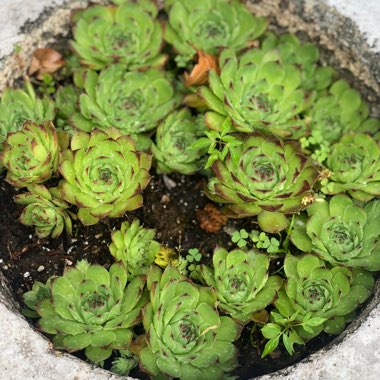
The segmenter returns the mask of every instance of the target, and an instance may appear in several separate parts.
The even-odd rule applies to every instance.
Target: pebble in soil
[[[12,201],[16,191],[4,181],[0,179],[0,202],[2,209],[0,216],[0,267],[18,301],[22,304],[22,294],[31,288],[34,281],[45,282],[51,275],[61,275],[65,267],[74,265],[79,260],[84,258],[93,263],[98,263],[108,268],[114,261],[108,250],[112,231],[119,228],[123,220],[137,218],[147,227],[156,229],[156,239],[163,244],[176,249],[185,256],[189,248],[197,248],[203,253],[202,262],[209,264],[213,250],[218,246],[233,249],[229,232],[243,227],[249,230],[255,228],[254,220],[237,221],[229,220],[226,226],[218,233],[209,233],[200,227],[197,218],[197,210],[201,210],[211,202],[203,195],[204,178],[196,176],[169,175],[171,176],[154,175],[144,194],[144,207],[119,219],[106,219],[94,226],[85,227],[79,223],[74,223],[73,236],[63,235],[56,239],[39,239],[35,236],[33,228],[21,225],[17,220],[23,208]],[[298,345],[296,353],[292,358],[280,348],[264,359],[259,358],[265,342],[258,333],[252,336],[257,345],[253,347],[251,341],[251,332],[252,324],[245,326],[240,339],[236,343],[239,353],[240,367],[233,373],[242,380],[251,378],[283,368],[299,360],[326,343],[330,339],[324,334],[305,347]],[[149,378],[145,374],[136,369],[131,373],[132,377],[143,379]],[[275,261],[273,271],[277,270],[282,264],[280,259]],[[105,368],[110,368],[110,360],[105,363]],[[79,352],[78,357],[85,358]]]

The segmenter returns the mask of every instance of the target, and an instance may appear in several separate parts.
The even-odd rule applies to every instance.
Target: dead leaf
[[[64,66],[65,62],[61,54],[53,49],[49,48],[39,48],[34,51],[28,73],[31,75],[37,73],[37,78],[41,80],[46,73],[53,73],[59,69]]]
[[[197,51],[198,57],[198,63],[194,67],[190,74],[186,73],[184,74],[185,84],[188,87],[195,85],[201,85],[207,82],[208,78],[208,74],[211,69],[216,70],[219,74],[219,69],[217,61],[217,57],[210,55],[199,50]]]
[[[222,213],[219,209],[212,204],[208,204],[202,209],[196,209],[196,216],[199,224],[201,228],[207,232],[211,233],[215,233],[221,230],[221,228],[228,222],[228,217]]]

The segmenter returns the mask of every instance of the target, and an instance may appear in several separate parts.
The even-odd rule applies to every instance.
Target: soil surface
[[[209,263],[213,251],[218,245],[232,249],[231,234],[236,229],[245,228],[249,231],[256,227],[255,219],[231,220],[217,233],[209,233],[200,227],[196,210],[202,209],[210,202],[203,193],[204,179],[200,176],[190,176],[172,175],[168,176],[154,175],[144,194],[144,207],[119,219],[106,219],[94,226],[85,227],[78,222],[74,224],[72,237],[64,234],[58,239],[38,239],[34,233],[34,228],[21,225],[18,220],[23,207],[13,203],[13,196],[18,192],[3,180],[4,174],[0,179],[0,204],[2,208],[0,215],[0,267],[22,308],[22,294],[31,288],[35,281],[45,282],[51,275],[61,275],[66,267],[74,265],[79,260],[84,258],[93,263],[98,263],[108,268],[114,261],[108,250],[112,231],[120,228],[122,221],[137,218],[147,227],[156,229],[156,238],[160,243],[176,249],[185,257],[189,248],[198,248],[203,254],[202,263]],[[297,352],[291,358],[281,347],[263,359],[259,358],[266,342],[258,331],[251,332],[254,323],[246,325],[237,344],[240,367],[233,373],[244,380],[283,368],[300,360],[330,341],[332,337],[322,334],[305,346],[295,346]],[[282,258],[273,260],[271,271],[279,271],[282,266]],[[130,375],[135,378],[148,379],[147,375],[136,369]],[[105,368],[110,368],[111,360],[105,362]]]

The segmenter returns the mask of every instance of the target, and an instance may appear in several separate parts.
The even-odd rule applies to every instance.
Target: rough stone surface
[[[309,38],[317,42],[326,50],[322,57],[325,62],[343,67],[340,74],[345,75],[347,69],[358,78],[353,84],[363,90],[368,100],[374,104],[372,112],[378,114],[380,71],[380,28],[377,23],[380,18],[380,4],[378,0],[368,0],[364,3],[353,0],[250,0],[250,7],[256,13],[270,16],[278,25],[293,32],[300,31]],[[0,324],[2,328],[0,343],[0,380],[19,380],[23,379],[56,380],[116,380],[121,378],[67,355],[54,351],[48,340],[31,328],[17,310],[17,306],[13,301],[3,278],[0,273]],[[262,380],[281,379],[358,380],[356,379],[374,380],[380,378],[380,287],[378,283],[376,293],[359,318],[342,334],[328,346],[292,367],[261,378]],[[67,25],[72,9],[85,5],[88,1],[82,0],[0,0],[0,89],[12,82],[12,78],[22,75],[28,66],[31,52],[37,47],[42,47],[54,40],[55,36],[67,34],[69,29]]]

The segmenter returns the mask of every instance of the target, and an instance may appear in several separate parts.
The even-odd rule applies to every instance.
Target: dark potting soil
[[[34,233],[34,228],[21,225],[18,220],[23,207],[13,203],[13,196],[18,192],[3,180],[4,174],[0,180],[0,204],[2,208],[0,214],[0,267],[22,308],[22,294],[31,288],[35,281],[45,282],[51,275],[61,275],[66,267],[75,265],[78,260],[85,259],[92,263],[98,263],[108,268],[114,261],[108,250],[112,231],[120,228],[122,221],[139,218],[146,228],[156,228],[156,238],[160,243],[176,249],[185,257],[189,248],[198,248],[203,254],[202,263],[209,263],[214,249],[218,246],[233,248],[228,232],[245,227],[248,231],[255,228],[255,219],[230,220],[219,233],[208,233],[200,227],[196,211],[205,207],[210,202],[203,193],[204,179],[200,176],[190,176],[172,175],[168,176],[154,175],[144,194],[144,204],[142,208],[119,219],[106,219],[94,226],[85,227],[78,222],[74,223],[73,235],[62,234],[61,238],[51,239],[38,239]],[[265,342],[259,331],[251,333],[253,323],[246,325],[237,344],[240,367],[234,372],[241,380],[248,379],[283,368],[300,360],[333,339],[324,333],[305,346],[295,346],[297,352],[291,357],[281,347],[263,359],[260,358]],[[147,375],[136,369],[129,375],[136,378],[148,379]],[[282,268],[282,259],[274,259],[271,270],[276,271]],[[105,362],[105,368],[110,368],[111,360]],[[85,358],[80,353],[78,357]]]

